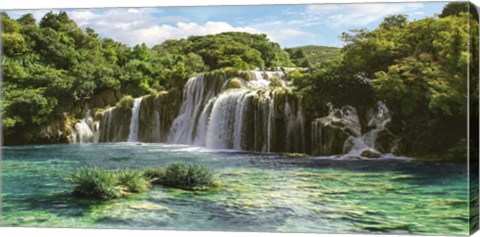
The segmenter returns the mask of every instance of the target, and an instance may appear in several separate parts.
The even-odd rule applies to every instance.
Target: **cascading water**
[[[134,142],[167,142],[173,144],[184,144],[200,146],[215,149],[229,149],[270,152],[305,152],[304,125],[305,121],[299,98],[293,94],[292,90],[284,80],[284,72],[255,71],[244,72],[217,72],[196,76],[189,79],[185,86],[183,94],[183,101],[177,116],[170,118],[168,113],[171,107],[165,106],[165,102],[171,101],[166,93],[148,97],[135,99],[130,111],[122,107],[113,107],[104,111],[99,121],[101,130],[97,139],[103,142],[119,142],[123,141]]]
[[[377,105],[369,110],[366,116],[367,126],[370,129],[366,132],[362,133],[362,128],[359,116],[356,109],[350,106],[346,106],[340,109],[332,109],[328,116],[313,121],[312,126],[312,149],[314,154],[324,155],[328,155],[339,152],[335,146],[343,141],[343,146],[342,153],[355,157],[368,155],[377,157],[382,154],[375,149],[375,143],[379,132],[383,131],[388,123],[392,120],[388,109],[383,102],[378,102]]]
[[[353,137],[353,136],[348,139],[345,144],[345,151],[349,149],[348,154],[353,155],[361,155],[365,151],[369,151],[375,153],[379,153],[375,148],[375,142],[377,138],[379,132],[384,130],[386,125],[391,121],[391,116],[389,110],[383,102],[378,102],[376,107],[370,109],[367,114],[366,118],[368,122],[367,121],[367,126],[372,129],[365,133],[360,136]],[[361,126],[359,124],[355,126]]]
[[[193,140],[192,134],[201,112],[206,103],[216,95],[215,88],[208,87],[204,77],[201,75],[197,75],[197,76],[189,79],[185,86],[183,97],[183,102],[181,107],[179,116],[175,119],[171,128],[171,133],[169,139],[168,138],[169,143],[178,144],[192,144]]]
[[[99,139],[100,132],[99,123],[95,121],[94,121],[91,115],[91,111],[88,107],[85,114],[85,117],[75,124],[74,129],[72,129],[71,140],[72,143],[81,143],[79,144],[88,143],[98,143]]]
[[[276,150],[287,151],[279,145],[275,146],[277,129],[286,129],[294,133],[303,132],[303,112],[295,105],[296,110],[287,114],[286,121],[292,120],[297,122],[289,123],[285,122],[285,127],[278,127],[276,123],[276,108],[278,103],[275,99],[277,91],[282,91],[284,98],[286,91],[290,90],[282,79],[283,72],[275,72],[251,71],[252,80],[248,81],[243,78],[234,78],[244,85],[240,88],[228,89],[231,78],[225,78],[221,81],[208,82],[207,78],[199,76],[192,78],[187,82],[184,93],[184,99],[180,114],[175,120],[172,127],[169,142],[171,143],[190,144],[215,149],[230,149],[264,151],[268,152]],[[275,87],[270,87],[271,78],[282,81]],[[284,100],[285,104],[294,103],[294,101]],[[289,106],[282,104],[281,108]],[[263,124],[256,124],[261,120]]]
[[[138,141],[139,120],[139,116],[141,103],[142,101],[142,97],[141,97],[134,99],[134,104],[133,104],[131,120],[130,119],[129,133],[127,141],[130,142],[134,142]]]
[[[156,142],[160,142],[161,138],[161,120],[160,113],[159,111],[155,111],[154,114],[155,119],[154,136],[154,141]]]

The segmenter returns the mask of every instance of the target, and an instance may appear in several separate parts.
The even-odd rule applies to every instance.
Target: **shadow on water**
[[[17,201],[28,204],[22,208],[17,208],[16,212],[20,210],[29,211],[44,211],[49,212],[57,216],[62,217],[79,217],[83,215],[86,211],[90,210],[92,206],[96,205],[102,202],[98,200],[93,199],[81,198],[73,196],[70,192],[60,192],[56,193],[31,197],[26,198],[22,200],[17,200]]]
[[[283,225],[288,217],[296,215],[294,211],[287,207],[270,206],[253,210],[246,209],[241,206],[232,206],[221,204],[208,200],[199,200],[180,198],[167,198],[162,200],[154,199],[149,199],[149,201],[155,203],[166,206],[181,213],[173,216],[175,221],[181,223],[186,223],[187,218],[191,222],[192,218],[198,222],[187,228],[179,226],[178,228],[187,230],[224,230],[227,226],[229,231],[259,231],[260,226],[262,231],[275,231],[278,227]],[[207,225],[202,225],[201,222],[210,223]]]

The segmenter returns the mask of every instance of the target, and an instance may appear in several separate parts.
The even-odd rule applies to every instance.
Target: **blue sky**
[[[421,2],[417,3],[381,3],[347,4],[286,5],[244,6],[188,7],[140,8],[75,9],[65,10],[82,28],[91,27],[103,37],[108,37],[132,46],[144,42],[151,46],[162,43],[164,40],[184,38],[190,35],[200,35],[213,34],[228,31],[240,31],[254,33],[266,33],[270,39],[279,43],[283,47],[291,47],[305,45],[311,45],[342,46],[340,34],[350,29],[363,28],[372,29],[378,26],[385,16],[395,14],[407,14],[411,20],[425,18],[441,12],[446,2]],[[49,10],[35,10],[23,11],[6,11],[11,17],[16,18],[28,12],[33,13],[38,21]]]

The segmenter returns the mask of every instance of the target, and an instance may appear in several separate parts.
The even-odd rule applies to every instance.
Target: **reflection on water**
[[[2,207],[1,226],[83,227],[200,230],[307,232],[334,233],[357,232],[445,234],[468,234],[467,176],[465,164],[437,164],[398,160],[354,161],[311,158],[287,158],[281,155],[227,151],[217,152],[187,146],[119,143],[115,144],[80,145],[59,145],[8,147],[3,149],[4,155],[2,167]],[[161,167],[177,161],[196,162],[209,167],[221,182],[221,188],[203,192],[192,192],[168,188],[155,187],[148,193],[111,201],[99,201],[75,198],[68,194],[72,187],[64,179],[77,168],[83,166],[99,166],[111,169],[123,168],[140,169],[148,166]]]

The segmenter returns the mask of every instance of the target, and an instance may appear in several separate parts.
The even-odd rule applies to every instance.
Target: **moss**
[[[102,118],[103,112],[107,109],[109,108],[96,108],[94,111],[94,120],[100,120]]]
[[[275,77],[271,77],[270,80],[270,87],[282,87],[283,83],[283,82],[279,77],[273,76]]]
[[[243,85],[240,79],[238,78],[233,78],[231,79],[230,79],[227,85],[227,89],[239,89],[243,88]]]
[[[117,101],[116,107],[122,110],[128,110],[132,108],[135,100],[133,97],[128,95],[129,96],[124,96],[118,103]]]
[[[242,71],[239,73],[239,77],[240,77],[246,80],[247,81],[251,81],[253,77],[252,78],[252,73],[249,71]]]

